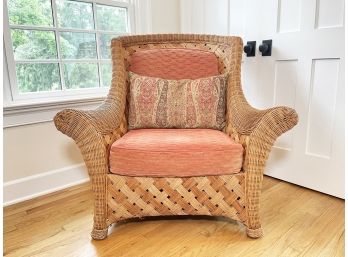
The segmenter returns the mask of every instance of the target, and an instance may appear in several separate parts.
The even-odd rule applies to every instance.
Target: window
[[[4,22],[4,36],[12,97],[16,100],[66,96],[73,95],[92,94],[106,92],[111,82],[111,65],[110,44],[112,37],[131,33],[129,1],[93,0],[76,1],[72,0],[7,0],[7,6],[8,18]]]

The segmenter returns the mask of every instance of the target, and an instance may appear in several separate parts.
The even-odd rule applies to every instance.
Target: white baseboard
[[[3,206],[7,206],[53,192],[86,182],[89,180],[87,170],[84,163],[74,165],[51,171],[7,182],[3,183]]]

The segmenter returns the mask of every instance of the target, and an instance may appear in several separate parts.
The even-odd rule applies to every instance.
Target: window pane
[[[60,45],[62,57],[66,59],[75,59],[96,58],[96,41],[94,33],[87,33],[67,32],[61,32],[60,35]]]
[[[93,11],[91,3],[86,3],[73,1],[61,0],[57,0],[57,10],[58,22],[60,27],[70,28],[89,29],[94,29]]]
[[[14,56],[15,60],[38,59],[56,59],[57,57],[56,41],[54,32],[52,31],[23,30],[19,29],[11,29],[11,34],[13,46]]]
[[[99,81],[98,68],[97,64],[87,63],[70,63],[64,65],[64,76],[66,88],[71,89],[86,88],[99,87]]]
[[[61,90],[60,76],[58,64],[52,64],[17,64],[16,67],[17,82],[20,93],[31,92],[48,91]]]
[[[100,53],[100,57],[103,59],[110,59],[111,57],[110,45],[111,43],[112,38],[116,37],[118,35],[101,34],[99,35]]]
[[[10,24],[21,25],[31,25],[52,26],[53,24],[52,15],[51,0],[8,0],[8,4],[9,20]]]
[[[119,33],[125,33],[128,31],[127,28],[127,9],[125,8],[115,7],[103,5],[96,5],[97,26],[99,30],[115,31]]]
[[[101,64],[102,74],[102,79],[103,87],[109,87],[111,85],[112,73],[112,64],[110,63],[106,63],[108,64]]]

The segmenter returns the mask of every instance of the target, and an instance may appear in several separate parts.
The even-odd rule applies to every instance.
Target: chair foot
[[[263,236],[263,231],[261,227],[260,228],[254,229],[250,228],[246,228],[246,232],[248,237],[252,238],[256,238],[255,239]]]
[[[94,228],[91,233],[91,237],[95,240],[102,240],[106,238],[108,234],[108,228],[104,229],[96,229]]]

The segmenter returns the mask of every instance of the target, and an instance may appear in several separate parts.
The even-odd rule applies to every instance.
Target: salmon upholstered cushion
[[[139,129],[130,131],[112,144],[110,152],[110,171],[115,174],[130,176],[180,177],[193,176],[218,175],[237,173],[241,170],[243,158],[243,148],[241,144],[236,143],[224,133],[218,130],[206,129]]]
[[[151,77],[141,76],[130,72],[130,88],[128,96],[129,108],[128,129],[149,128],[208,128],[221,130],[225,127],[226,99],[226,91],[228,74],[223,74],[215,76],[192,80],[169,80]]]
[[[195,79],[205,77],[219,75],[218,66],[218,60],[215,54],[211,52],[195,49],[173,48],[171,49],[154,49],[137,51],[131,55],[131,64],[128,70],[140,75],[174,80],[185,79]]]

